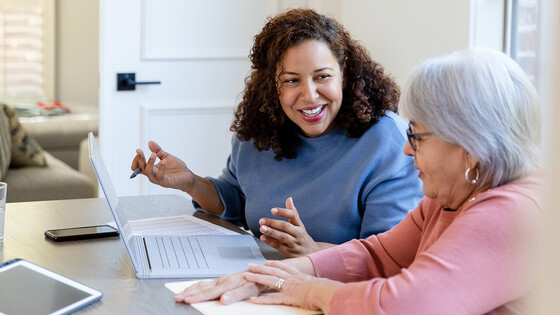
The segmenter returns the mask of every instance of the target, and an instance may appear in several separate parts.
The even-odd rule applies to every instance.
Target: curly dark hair
[[[253,139],[255,148],[260,151],[272,149],[276,154],[275,159],[279,161],[283,158],[296,158],[301,141],[299,127],[286,116],[280,104],[277,68],[288,48],[298,45],[308,40],[317,40],[328,44],[332,53],[340,65],[344,78],[342,104],[334,123],[343,127],[349,137],[359,137],[373,125],[389,110],[397,111],[400,89],[393,79],[384,73],[384,68],[372,60],[367,51],[360,43],[350,38],[349,33],[335,20],[308,9],[293,9],[270,19],[256,37],[249,57],[252,63],[251,72],[247,78],[242,100],[235,112],[235,118],[230,128],[242,142]]]

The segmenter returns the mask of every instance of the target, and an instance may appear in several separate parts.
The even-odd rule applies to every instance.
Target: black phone
[[[46,237],[55,241],[64,241],[77,240],[99,238],[115,236],[118,236],[119,234],[118,230],[108,225],[99,225],[97,226],[90,226],[70,228],[46,230],[44,233]]]

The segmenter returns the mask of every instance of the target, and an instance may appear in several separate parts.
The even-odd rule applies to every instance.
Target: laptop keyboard
[[[163,269],[209,269],[208,263],[199,243],[198,237],[184,236],[154,236],[161,261],[161,265]]]

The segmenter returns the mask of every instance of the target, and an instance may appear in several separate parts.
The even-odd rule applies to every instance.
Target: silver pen
[[[141,168],[139,167],[131,174],[130,179],[132,179],[142,172]]]

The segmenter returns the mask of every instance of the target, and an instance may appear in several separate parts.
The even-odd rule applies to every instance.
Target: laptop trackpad
[[[245,258],[248,259],[252,259],[256,258],[251,248],[249,247],[218,247],[218,252],[221,258],[228,259],[241,259]]]

